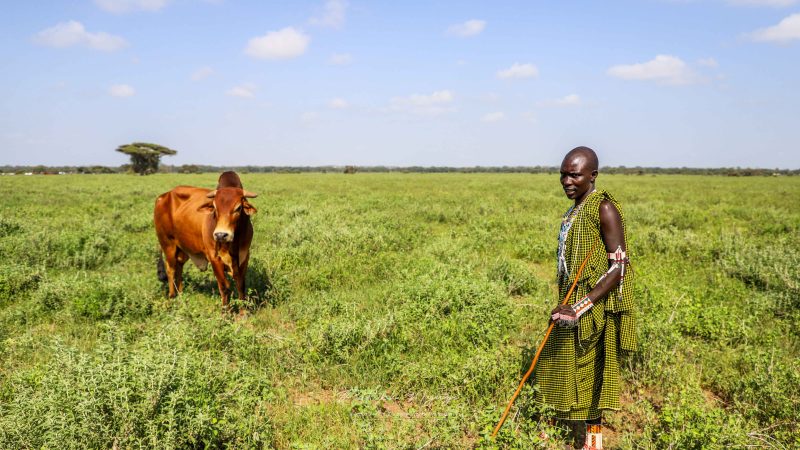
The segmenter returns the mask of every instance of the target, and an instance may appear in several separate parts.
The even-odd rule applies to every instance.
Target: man
[[[619,204],[609,192],[595,189],[595,180],[598,174],[598,159],[594,151],[587,147],[577,147],[565,155],[560,169],[562,186],[566,196],[575,202],[563,217],[559,235],[558,258],[559,299],[563,300],[576,278],[575,288],[566,304],[557,306],[550,314],[556,326],[543,349],[537,367],[536,379],[539,385],[538,400],[552,407],[558,419],[586,422],[586,442],[583,449],[602,449],[601,415],[603,410],[618,410],[620,389],[620,358],[622,353],[635,350],[636,344],[632,287],[633,278],[627,253],[625,223]],[[578,269],[585,262],[583,272]]]

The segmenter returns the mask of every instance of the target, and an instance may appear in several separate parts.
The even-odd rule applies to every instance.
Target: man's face
[[[587,158],[580,155],[566,158],[562,163],[560,170],[560,181],[567,197],[574,200],[583,198],[592,189],[594,180],[598,171],[593,171],[589,166]]]

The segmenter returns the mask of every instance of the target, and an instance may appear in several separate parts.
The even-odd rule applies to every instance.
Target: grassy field
[[[0,448],[530,448],[538,445],[538,430],[547,429],[561,442],[570,435],[539,420],[549,412],[531,402],[531,386],[524,391],[497,441],[487,439],[540,341],[555,299],[555,245],[560,216],[569,205],[555,175],[499,174],[241,174],[246,189],[259,193],[249,280],[251,313],[237,318],[222,313],[213,275],[187,264],[185,294],[169,301],[156,277],[157,243],[151,220],[155,196],[179,184],[214,187],[217,174],[195,175],[0,176]],[[624,365],[623,410],[605,417],[611,429],[605,438],[612,448],[800,448],[800,177],[607,176],[600,175],[597,186],[613,191],[625,208],[637,285],[640,349]]]

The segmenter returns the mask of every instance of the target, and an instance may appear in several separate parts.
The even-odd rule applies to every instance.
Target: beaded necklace
[[[590,195],[597,190],[593,189],[578,205],[574,205],[567,210],[563,217],[559,235],[559,241],[557,254],[558,262],[558,277],[569,276],[565,256],[565,246],[568,233],[575,219],[578,215],[582,207]]]

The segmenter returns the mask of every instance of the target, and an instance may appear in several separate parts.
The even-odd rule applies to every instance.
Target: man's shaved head
[[[590,147],[580,146],[573,149],[566,154],[564,158],[564,162],[568,161],[575,157],[581,157],[586,158],[588,164],[588,168],[593,171],[599,170],[599,163],[598,158],[595,152]]]
[[[560,169],[562,186],[567,197],[575,200],[577,204],[581,201],[594,190],[594,183],[595,179],[598,174],[598,159],[596,153],[591,149],[584,146],[574,148],[568,152],[564,158]]]

